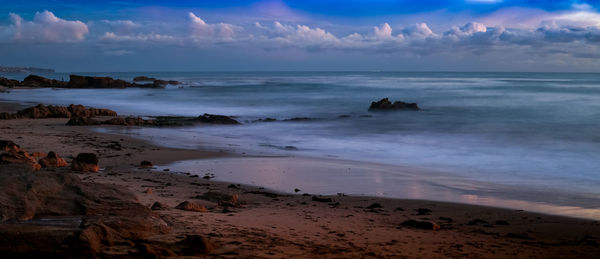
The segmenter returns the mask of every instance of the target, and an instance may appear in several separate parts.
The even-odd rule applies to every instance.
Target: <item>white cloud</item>
[[[241,28],[233,25],[225,23],[209,24],[199,17],[192,12],[188,12],[188,18],[190,22],[191,33],[191,37],[197,39],[225,40],[233,40],[235,35],[236,31],[241,30]]]
[[[379,27],[374,27],[374,33],[377,38],[383,39],[392,37],[392,30],[391,26],[387,23],[385,23]]]
[[[177,39],[173,36],[154,33],[143,34],[121,35],[117,34],[113,32],[105,32],[101,38],[100,36],[100,40],[104,42],[124,42],[133,41],[137,42],[166,41],[171,41]]]
[[[22,17],[17,14],[11,13],[9,14],[14,32],[14,39],[21,41],[46,42],[58,43],[61,42],[73,42],[85,40],[85,36],[88,32],[88,26],[84,23],[80,21],[71,21],[62,19],[57,17],[51,12],[46,10],[46,11],[36,13],[32,21],[25,21]]]
[[[111,31],[119,35],[123,35],[130,34],[134,33],[137,29],[141,27],[141,25],[134,22],[130,20],[103,20],[102,22],[108,25],[109,25]]]
[[[416,23],[405,28],[403,31],[404,34],[409,36],[422,38],[431,36],[435,36],[431,29],[430,29],[426,23]]]

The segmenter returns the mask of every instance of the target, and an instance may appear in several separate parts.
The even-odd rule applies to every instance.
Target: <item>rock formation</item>
[[[68,166],[68,163],[62,158],[54,152],[50,151],[47,155],[47,156],[43,158],[38,161],[42,168],[51,168],[64,167]]]
[[[73,171],[90,172],[97,172],[99,171],[98,160],[97,156],[95,154],[91,153],[81,153],[77,155],[77,156],[72,162],[71,168]]]
[[[72,104],[67,107],[50,105],[46,106],[40,103],[39,105],[21,110],[13,114],[5,113],[0,113],[0,119],[16,119],[29,118],[33,119],[52,118],[70,118],[75,116],[80,117],[109,116],[117,116],[117,112],[107,109],[87,108],[81,105],[76,105]]]
[[[369,111],[379,111],[400,110],[411,110],[415,111],[420,109],[419,108],[416,103],[408,103],[400,101],[393,102],[393,104],[388,98],[384,98],[379,101],[375,102],[372,102],[369,108]]]

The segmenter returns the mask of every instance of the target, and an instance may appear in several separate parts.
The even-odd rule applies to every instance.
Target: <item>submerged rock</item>
[[[205,112],[205,114],[198,117],[197,116],[197,120],[204,123],[219,124],[240,124],[238,121],[228,116],[221,115],[207,114]]]
[[[400,101],[397,101],[393,103],[387,98],[384,98],[379,101],[375,102],[372,102],[369,108],[369,111],[395,110],[411,110],[415,111],[420,109],[419,108],[416,103],[408,103]]]
[[[81,153],[73,160],[71,168],[73,171],[92,172],[97,172],[99,171],[98,160],[97,156],[93,153]]]

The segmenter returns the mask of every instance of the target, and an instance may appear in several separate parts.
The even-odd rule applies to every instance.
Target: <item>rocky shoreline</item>
[[[4,86],[10,88],[20,87],[43,88],[66,88],[75,89],[98,88],[130,88],[134,87],[139,88],[163,88],[168,85],[179,85],[180,82],[172,80],[167,81],[153,78],[143,77],[138,77],[134,78],[134,83],[119,79],[114,79],[110,77],[83,76],[77,75],[70,75],[69,81],[62,81],[43,77],[35,75],[29,75],[22,81],[0,77],[0,86]],[[145,83],[136,83],[138,82],[147,82]]]
[[[0,256],[91,257],[139,257],[206,256],[229,258],[248,257],[266,258],[295,257],[307,258],[322,257],[405,257],[409,258],[438,257],[485,257],[590,258],[600,253],[600,222],[512,210],[441,202],[338,195],[324,196],[303,193],[300,189],[296,194],[277,193],[260,187],[215,181],[212,176],[204,177],[183,172],[153,170],[152,165],[165,165],[178,160],[229,157],[237,159],[230,154],[165,148],[125,136],[97,133],[90,127],[74,127],[66,125],[73,113],[91,115],[111,113],[74,106],[58,110],[70,112],[70,117],[44,117],[42,112],[30,112],[44,118],[32,119],[26,115],[20,119],[0,120],[0,134],[5,141],[0,150],[2,154],[26,154],[31,158],[24,163],[1,162],[0,167]]]

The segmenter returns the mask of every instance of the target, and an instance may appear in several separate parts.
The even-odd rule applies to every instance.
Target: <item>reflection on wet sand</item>
[[[584,218],[600,219],[600,208],[595,198],[585,194],[574,194],[564,195],[559,199],[554,198],[561,195],[558,190],[544,190],[523,186],[511,186],[473,181],[455,175],[429,171],[416,168],[385,165],[352,161],[290,157],[239,157],[237,158],[227,158],[181,161],[165,166],[160,166],[158,171],[168,167],[171,171],[186,172],[202,175],[208,172],[215,173],[216,180],[261,186],[283,192],[292,192],[297,188],[307,193],[320,194],[333,194],[342,193],[356,195],[379,196],[395,198],[433,200],[501,207]]]

